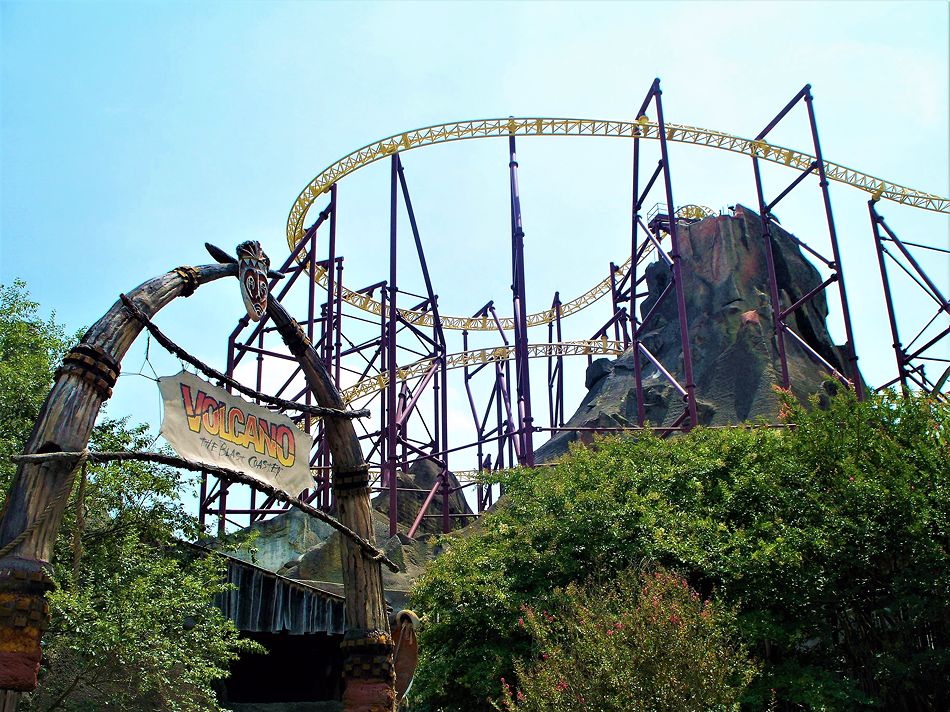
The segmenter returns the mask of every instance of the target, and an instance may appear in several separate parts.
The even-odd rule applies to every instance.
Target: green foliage
[[[551,613],[525,606],[518,622],[532,636],[536,649],[532,663],[516,662],[517,690],[503,680],[500,710],[507,712],[712,712],[738,709],[739,694],[755,673],[744,649],[734,641],[734,618],[730,611],[700,597],[682,578],[660,569],[652,574],[626,570],[608,584],[569,585],[559,606]]]
[[[44,652],[39,689],[22,700],[20,709],[43,711],[144,710],[190,712],[218,709],[210,685],[226,674],[228,662],[242,649],[260,649],[256,644],[238,639],[238,632],[213,604],[213,597],[226,589],[222,560],[200,556],[177,540],[198,538],[200,531],[197,521],[185,513],[179,496],[194,484],[175,470],[146,463],[91,465],[81,499],[76,482],[56,545],[50,572],[57,587],[49,594],[51,626],[43,638]],[[0,504],[14,473],[7,455],[21,451],[49,390],[56,362],[66,346],[62,328],[37,316],[38,306],[30,300],[22,283],[0,289],[0,435]],[[145,450],[152,444],[146,426],[130,427],[125,420],[106,420],[95,427],[90,450]]]
[[[68,346],[64,329],[51,317],[46,321],[38,316],[38,304],[30,300],[24,282],[17,280],[11,286],[0,285],[0,503],[16,470],[9,457],[20,452],[39,414],[39,410],[52,383],[54,367]]]
[[[414,606],[428,618],[419,643],[422,656],[415,690],[433,710],[483,710],[499,693],[499,677],[512,678],[515,659],[531,659],[530,637],[516,627],[521,604],[549,610],[556,604],[554,589],[585,581],[593,573],[604,580],[641,561],[655,562],[683,575],[706,598],[714,593],[738,613],[739,634],[763,667],[744,695],[745,709],[821,710],[892,709],[936,710],[950,708],[947,681],[950,677],[950,414],[947,407],[922,397],[881,396],[859,403],[845,392],[811,411],[786,402],[789,429],[698,429],[688,435],[665,440],[652,437],[600,439],[594,449],[576,449],[553,469],[511,470],[503,476],[507,495],[496,513],[483,519],[479,534],[459,539],[425,572],[414,592]]]

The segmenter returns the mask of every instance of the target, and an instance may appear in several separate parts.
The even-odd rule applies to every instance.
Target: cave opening
[[[342,675],[343,658],[339,648],[344,636],[321,633],[303,634],[256,632],[245,632],[241,634],[263,645],[268,651],[263,654],[244,653],[231,663],[229,675],[224,681],[221,692],[221,703],[285,703],[341,700],[343,684]]]

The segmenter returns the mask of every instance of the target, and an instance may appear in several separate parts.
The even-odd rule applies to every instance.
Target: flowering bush
[[[651,712],[665,710],[708,712],[737,709],[740,693],[755,672],[752,664],[735,636],[733,612],[700,596],[684,579],[661,569],[651,574],[627,570],[607,585],[568,586],[557,609],[551,612],[524,606],[517,625],[529,634],[535,644],[532,659],[515,662],[516,678],[513,684],[503,679],[497,708],[506,712]]]

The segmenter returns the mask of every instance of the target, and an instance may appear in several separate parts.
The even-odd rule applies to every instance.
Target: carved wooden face
[[[259,242],[255,241],[247,241],[237,246],[237,253],[239,264],[239,278],[242,296],[249,316],[254,321],[260,320],[267,308],[268,287],[267,274],[269,267],[269,260],[263,251]]]

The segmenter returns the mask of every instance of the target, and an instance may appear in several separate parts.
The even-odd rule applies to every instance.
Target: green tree
[[[18,454],[31,431],[43,402],[52,384],[54,370],[67,345],[66,333],[51,315],[47,320],[39,317],[37,304],[31,301],[24,282],[17,280],[10,286],[0,285],[0,498],[4,498],[16,468],[10,459],[11,455]]]
[[[531,660],[531,639],[515,626],[522,604],[549,611],[556,603],[555,589],[586,580],[592,573],[604,579],[644,560],[680,573],[706,598],[713,594],[738,611],[739,634],[763,668],[743,697],[748,710],[940,710],[950,708],[950,426],[948,407],[926,397],[888,394],[859,403],[847,392],[809,410],[786,402],[787,429],[699,430],[667,441],[651,436],[599,440],[593,449],[576,449],[555,468],[506,472],[506,498],[495,513],[482,521],[480,533],[454,541],[417,583],[413,603],[429,621],[420,638],[422,657],[415,689],[433,710],[482,710],[499,694],[499,678],[513,679],[514,659]]]
[[[212,603],[215,595],[225,590],[222,561],[197,555],[179,540],[197,538],[201,528],[182,508],[181,493],[195,484],[174,470],[141,462],[90,466],[84,488],[75,485],[55,549],[50,572],[56,587],[49,595],[51,625],[44,637],[44,655],[39,688],[20,703],[26,711],[156,710],[181,711],[218,710],[211,684],[226,674],[228,662],[242,649],[258,649],[256,645],[240,639],[235,628]],[[0,449],[0,506],[15,472],[8,455],[21,451],[50,387],[55,366],[67,343],[62,328],[52,319],[41,319],[22,282],[0,288]],[[105,420],[96,427],[89,448],[105,450],[145,449],[151,442],[146,426],[130,427],[125,420]]]

